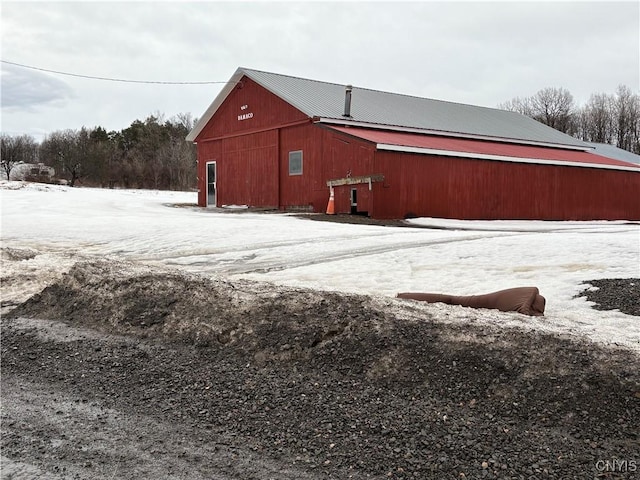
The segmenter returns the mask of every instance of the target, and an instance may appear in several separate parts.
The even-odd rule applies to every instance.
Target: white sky
[[[580,106],[594,93],[613,93],[621,83],[637,92],[640,85],[640,2],[558,2],[552,1],[448,2],[264,2],[136,2],[1,2],[2,60],[53,70],[91,76],[154,81],[227,81],[239,66],[324,81],[490,107],[513,98],[530,96],[546,86],[568,88]],[[98,126],[118,131],[157,112],[168,118],[183,112],[199,118],[221,89],[222,84],[175,86],[122,83],[76,78],[30,70],[2,63],[2,132],[10,134],[31,134],[39,140],[50,131]]]
[[[623,222],[461,221],[421,218],[412,222],[438,228],[400,228],[318,222],[281,213],[239,213],[174,204],[195,204],[195,193],[78,188],[0,181],[2,247],[31,248],[41,253],[33,259],[19,262],[2,262],[1,291],[3,300],[23,300],[38,292],[82,258],[114,258],[181,269],[207,276],[267,281],[278,284],[371,295],[388,306],[408,303],[394,298],[399,291],[423,291],[464,295],[484,293],[519,286],[537,286],[547,299],[546,316],[541,318],[488,310],[412,302],[418,310],[436,315],[439,320],[538,329],[572,335],[584,335],[595,341],[624,346],[640,352],[640,318],[615,311],[594,311],[584,297],[572,298],[586,287],[582,282],[593,279],[640,277],[640,224]],[[8,282],[8,278],[23,278],[21,283]]]

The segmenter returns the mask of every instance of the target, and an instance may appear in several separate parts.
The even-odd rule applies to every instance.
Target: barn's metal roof
[[[351,127],[333,126],[329,129],[375,143],[378,150],[428,154],[434,155],[526,163],[530,163],[598,168],[631,171],[640,173],[640,165],[614,159],[589,152],[566,149],[551,148],[539,146],[485,141],[476,139],[429,135]]]
[[[602,156],[623,161],[632,163],[640,166],[640,155],[635,154],[631,152],[624,150],[612,145],[603,143],[585,142],[594,148],[593,152]]]
[[[543,144],[587,150],[591,147],[581,141],[518,113],[503,110],[379,91],[352,86],[351,117],[343,117],[345,101],[345,85],[325,82],[243,68],[239,68],[208,109],[186,139],[193,141],[237,83],[245,75],[311,118],[317,117],[328,123],[347,123],[377,127],[389,127],[402,130],[413,129],[428,133],[455,136],[485,137],[489,139],[523,143]]]

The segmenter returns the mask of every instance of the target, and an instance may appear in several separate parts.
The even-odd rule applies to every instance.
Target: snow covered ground
[[[285,213],[256,213],[240,210],[204,209],[195,206],[196,193],[79,188],[0,181],[2,248],[32,249],[37,255],[18,262],[2,262],[2,304],[25,300],[70,268],[77,260],[88,257],[115,258],[177,268],[205,275],[258,280],[285,285],[371,295],[390,300],[400,291],[426,291],[462,295],[479,294],[517,286],[537,286],[547,301],[545,318],[530,318],[517,314],[442,305],[419,305],[415,307],[457,321],[484,322],[586,336],[598,342],[622,345],[640,352],[640,319],[617,311],[594,311],[584,297],[573,297],[587,287],[581,283],[590,279],[640,277],[640,224],[627,222],[462,221],[422,218],[411,221],[417,228],[400,228],[312,221]]]

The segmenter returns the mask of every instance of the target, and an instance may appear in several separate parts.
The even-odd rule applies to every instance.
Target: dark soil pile
[[[607,279],[591,280],[583,282],[597,288],[587,288],[578,294],[579,297],[586,296],[588,301],[596,303],[593,308],[600,310],[618,310],[629,315],[640,316],[640,278],[627,278],[625,279]]]
[[[39,381],[58,397],[72,394],[86,402],[171,425],[168,432],[134,431],[133,438],[155,437],[163,456],[154,461],[182,462],[182,471],[159,477],[139,472],[142,455],[118,459],[116,478],[421,478],[635,478],[628,462],[637,462],[640,445],[640,360],[636,354],[542,333],[491,329],[402,314],[400,304],[390,300],[288,288],[253,282],[231,282],[120,264],[101,262],[80,264],[61,280],[12,311],[9,319],[3,319],[2,361],[4,390],[15,396],[16,385]],[[28,460],[41,470],[69,478],[111,478],[116,462],[99,450],[71,448],[48,425],[4,416],[3,456]],[[34,328],[18,328],[21,317],[59,319],[75,329],[90,328],[102,334],[61,341]],[[219,451],[185,463],[168,445],[178,436],[199,450],[216,444]],[[99,437],[106,420],[71,431],[94,430]],[[615,458],[627,461],[626,467],[608,468]],[[74,475],[62,473],[60,465],[75,466]]]

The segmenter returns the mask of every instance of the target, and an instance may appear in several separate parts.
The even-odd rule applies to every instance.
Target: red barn
[[[541,219],[545,220],[640,219],[640,166],[592,153],[592,146],[514,112],[402,95],[239,68],[186,138],[197,143],[199,206],[243,205],[288,210],[326,211],[331,191],[335,213],[365,214],[375,218],[435,217],[465,219]]]

